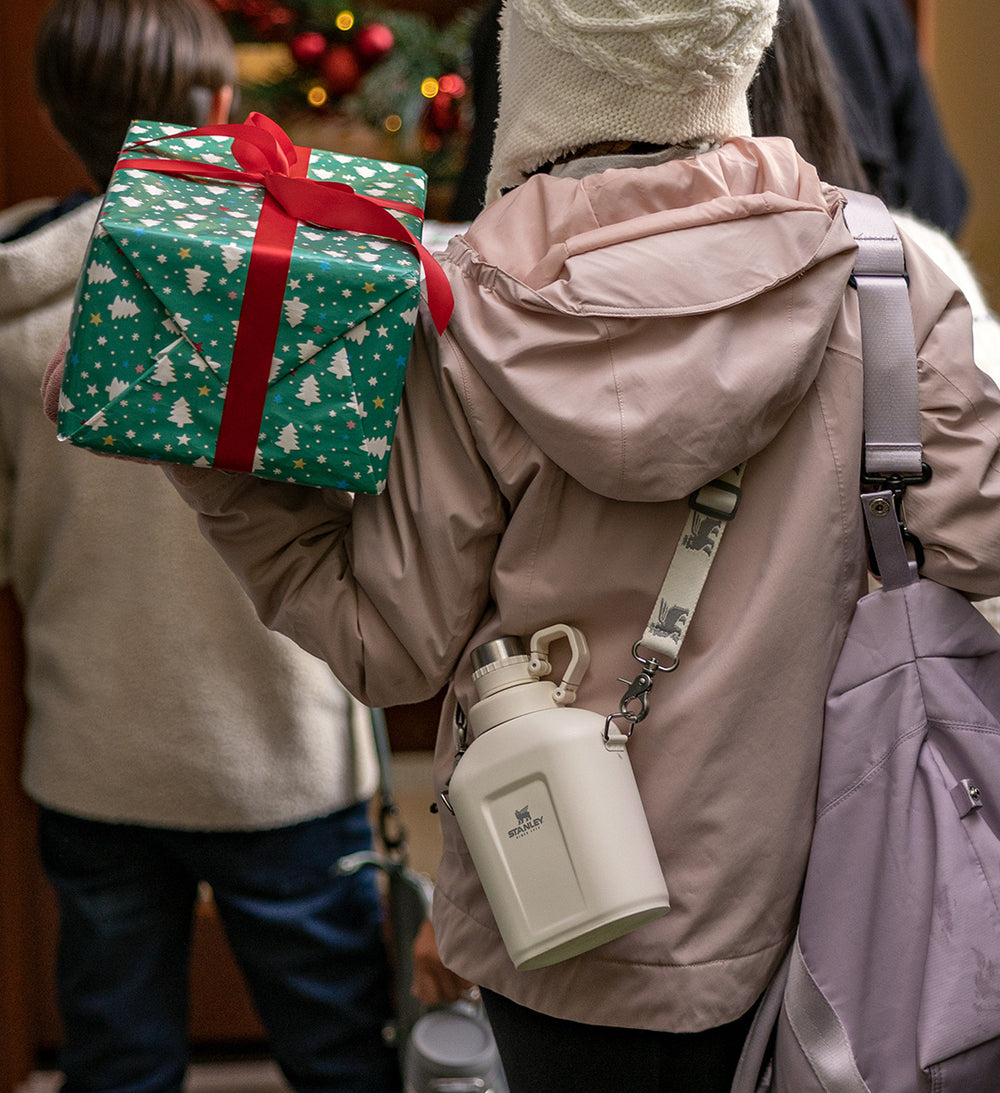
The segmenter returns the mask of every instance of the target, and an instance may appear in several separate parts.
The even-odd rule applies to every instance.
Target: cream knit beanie
[[[699,139],[718,141],[751,133],[746,93],[770,39],[777,15],[778,0],[506,0],[502,20],[500,52],[500,106],[486,200],[496,199],[502,190],[519,184],[538,167],[598,141],[629,140],[664,145]]]

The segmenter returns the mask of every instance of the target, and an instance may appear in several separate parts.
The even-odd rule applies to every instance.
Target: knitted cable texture
[[[659,3],[654,0],[549,0],[545,5],[533,0],[508,0],[529,28],[544,36],[553,47],[571,55],[595,71],[605,73],[624,83],[663,91],[665,82],[681,94],[733,78],[748,66],[755,66],[770,40],[778,0],[714,0],[708,4],[687,0]]]

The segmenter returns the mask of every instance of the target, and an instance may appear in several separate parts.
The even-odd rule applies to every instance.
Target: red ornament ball
[[[456,73],[450,73],[440,77],[438,82],[440,91],[455,98],[460,98],[465,95],[466,89],[465,81]]]
[[[322,59],[321,72],[331,97],[338,97],[349,94],[357,88],[361,80],[362,74],[361,67],[355,55],[349,46],[341,44],[330,47]]]
[[[356,34],[353,44],[354,51],[361,63],[365,65],[371,65],[382,59],[394,49],[394,35],[390,28],[383,24],[375,22],[363,26]]]
[[[312,31],[298,34],[288,43],[293,58],[299,66],[311,68],[319,64],[327,48],[327,39],[319,32]]]

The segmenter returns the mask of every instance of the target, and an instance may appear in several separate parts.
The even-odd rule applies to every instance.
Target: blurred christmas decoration
[[[477,15],[474,7],[461,11],[445,28],[420,13],[367,6],[348,7],[340,0],[206,0],[222,15],[235,39],[240,63],[241,111],[258,110],[276,119],[300,144],[419,165],[428,172],[432,187],[451,184],[460,170],[471,116],[471,95],[467,92],[470,39]]]

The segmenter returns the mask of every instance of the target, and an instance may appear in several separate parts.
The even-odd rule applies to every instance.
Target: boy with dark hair
[[[37,403],[42,374],[69,323],[74,288],[100,201],[83,195],[67,205],[35,200],[0,215],[0,599],[23,616],[28,707],[22,782],[40,809],[39,848],[61,910],[57,992],[64,1030],[64,1093],[180,1093],[186,1068],[188,969],[192,914],[201,881],[207,883],[284,1075],[294,1089],[316,1093],[386,1093],[399,1088],[396,1061],[380,1035],[389,1010],[388,972],[375,879],[366,870],[352,877],[330,876],[336,858],[371,846],[367,800],[374,788],[375,768],[366,711],[349,697],[324,664],[258,623],[238,586],[201,538],[182,502],[155,468],[94,457],[57,442]],[[43,19],[37,43],[37,89],[55,124],[101,188],[106,188],[130,119],[141,118],[193,126],[227,121],[236,77],[234,45],[220,20],[202,0],[56,0]],[[19,664],[15,650],[3,649],[0,663]]]

